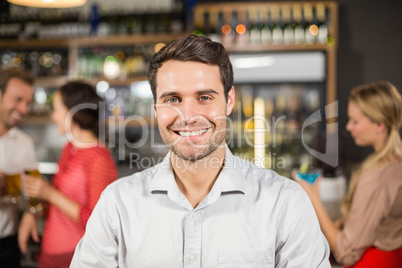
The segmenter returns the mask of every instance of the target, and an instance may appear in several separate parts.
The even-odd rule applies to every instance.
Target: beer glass
[[[43,207],[41,201],[37,198],[33,197],[29,197],[28,204],[28,211],[34,214],[43,210]],[[25,174],[36,178],[38,179],[42,179],[42,177],[38,169],[33,169],[29,170],[25,170]]]
[[[5,194],[2,198],[3,202],[16,204],[18,202],[21,197],[21,177],[19,173],[9,174],[5,174],[6,185],[6,189]]]

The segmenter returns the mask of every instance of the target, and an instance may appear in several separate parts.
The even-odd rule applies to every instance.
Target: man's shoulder
[[[284,189],[290,188],[288,189],[294,190],[298,187],[297,183],[290,179],[280,175],[271,169],[258,167],[251,162],[238,157],[234,156],[235,161],[239,164],[242,170],[244,176],[249,183],[256,184],[263,186],[274,187],[278,187]]]
[[[15,127],[9,131],[13,131],[12,132],[11,134],[15,136],[18,140],[20,142],[31,143],[33,142],[31,137],[25,132],[18,128]]]
[[[285,177],[278,174],[273,170],[265,168],[258,167],[251,162],[240,158],[235,156],[234,158],[237,163],[241,165],[242,172],[247,184],[252,187],[258,187],[262,190],[272,191],[277,192],[287,192],[291,193],[298,190],[300,187],[297,183],[290,179]]]

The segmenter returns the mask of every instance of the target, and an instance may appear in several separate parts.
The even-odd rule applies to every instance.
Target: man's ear
[[[235,100],[235,92],[234,87],[233,85],[228,93],[227,104],[227,115],[230,115],[234,106]]]
[[[157,117],[157,113],[156,108],[155,101],[153,101],[152,106],[154,111],[155,119]]]

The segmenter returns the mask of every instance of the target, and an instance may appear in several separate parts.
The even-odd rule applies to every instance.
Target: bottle
[[[319,43],[324,44],[327,42],[328,34],[328,25],[327,14],[326,14],[328,10],[326,9],[324,4],[320,3],[318,3],[316,8],[317,12],[318,28],[318,38],[317,38]]]
[[[313,11],[311,4],[305,4],[304,7],[304,17],[307,23],[307,25],[305,29],[305,40],[306,44],[315,44],[318,33],[318,28],[314,12]]]
[[[248,28],[249,32],[249,40],[250,44],[258,44],[261,42],[261,38],[259,22],[259,12],[257,8],[256,7],[252,7],[248,10],[249,20],[249,24]]]
[[[194,14],[194,24],[195,28],[194,29],[193,34],[202,36],[203,34],[204,36],[204,9],[200,7],[199,7],[195,9]]]
[[[226,46],[230,46],[234,44],[235,38],[235,27],[231,26],[234,25],[234,26],[237,24],[236,21],[237,18],[233,16],[237,13],[233,12],[232,14],[232,10],[227,8],[223,12],[223,18],[224,24],[222,25],[221,32],[221,40],[223,45]]]
[[[249,33],[247,28],[246,25],[248,25],[248,20],[247,16],[248,14],[246,10],[242,11],[239,11],[238,16],[238,23],[236,26],[236,44],[242,46],[247,45],[249,42]]]
[[[295,24],[293,18],[292,19],[291,9],[289,5],[283,5],[282,8],[282,12],[284,25],[283,34],[283,38],[284,44],[293,44],[295,36],[294,35]]]
[[[283,26],[282,13],[280,9],[277,5],[273,5],[271,9],[272,25],[272,29],[271,27],[272,33],[272,43],[276,45],[282,44],[283,42]]]
[[[265,45],[269,44],[272,42],[271,19],[271,15],[270,11],[267,7],[263,6],[262,6],[260,10],[260,21],[261,19],[260,28],[260,33],[261,43]]]
[[[208,36],[212,41],[219,42],[221,41],[218,33],[220,28],[222,27],[222,19],[218,10],[219,9],[213,8],[212,8],[209,13],[208,24]]]
[[[295,23],[294,34],[294,43],[297,44],[303,44],[305,41],[305,34],[303,22],[302,12],[302,8],[300,4],[295,4],[293,7],[293,18]]]

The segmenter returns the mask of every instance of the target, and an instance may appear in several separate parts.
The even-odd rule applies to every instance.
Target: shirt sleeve
[[[376,228],[378,227],[381,220],[389,211],[388,198],[378,182],[379,172],[364,172],[357,183],[356,188],[348,218],[344,225],[344,228],[338,233],[337,242],[337,248],[335,255],[337,261],[345,265],[352,265],[359,261],[366,249],[373,245],[376,235]]]
[[[276,263],[275,267],[284,267],[288,268],[295,267],[326,267],[330,268],[329,257],[330,252],[328,244],[325,237],[321,231],[318,220],[310,200],[300,185],[296,185],[294,193],[289,195],[286,201],[282,205],[281,212],[277,221],[276,259]]]
[[[116,167],[112,159],[106,151],[98,154],[96,158],[92,160],[90,166],[88,170],[88,206],[82,206],[80,210],[79,220],[81,225],[85,228],[85,227],[94,207],[98,201],[101,194],[104,189],[111,183],[116,180],[117,174]]]
[[[111,268],[118,267],[118,234],[116,221],[119,219],[117,210],[114,206],[114,198],[108,188],[102,193],[102,195],[94,209],[91,216],[88,221],[85,234],[80,241],[77,246],[71,263],[69,268],[86,268],[84,267]]]

